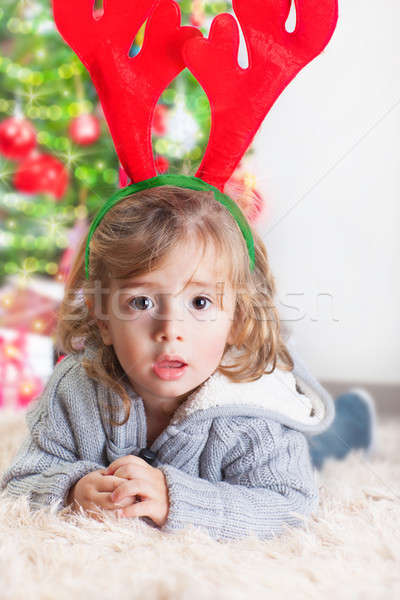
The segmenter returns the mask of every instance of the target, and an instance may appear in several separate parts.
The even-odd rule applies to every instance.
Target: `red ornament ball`
[[[239,206],[247,219],[251,223],[256,223],[260,218],[265,209],[265,202],[260,192],[254,188],[246,185],[245,178],[242,174],[241,176],[234,175],[226,182],[224,189],[224,193],[231,197]]]
[[[83,114],[71,120],[69,127],[69,136],[76,144],[85,146],[95,143],[99,138],[101,134],[101,130],[100,123],[97,117],[91,114]]]
[[[20,408],[24,408],[30,404],[42,391],[44,387],[42,380],[38,376],[32,375],[32,376],[23,378],[20,382],[18,386],[18,392],[17,403]]]
[[[20,164],[14,176],[14,186],[20,192],[30,194],[34,194],[42,192],[46,192],[52,195],[57,199],[62,198],[66,190],[68,183],[68,173],[63,163],[51,155],[45,154],[38,154],[27,159]]]
[[[169,167],[169,163],[168,159],[162,156],[158,156],[155,160],[155,166],[158,173],[161,174],[167,172],[167,171]]]
[[[166,116],[168,112],[168,108],[162,104],[157,104],[155,108],[152,125],[153,131],[156,135],[164,135],[166,131]]]
[[[204,14],[200,13],[198,14],[191,14],[190,19],[191,26],[192,25],[198,27],[202,26],[204,21]]]
[[[0,123],[0,153],[8,159],[18,161],[23,159],[36,147],[36,130],[30,121],[24,118],[10,117]]]

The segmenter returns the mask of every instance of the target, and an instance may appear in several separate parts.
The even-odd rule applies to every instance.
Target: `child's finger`
[[[153,519],[154,515],[154,502],[149,500],[138,503],[134,505],[130,505],[122,510],[122,516],[127,518],[142,517],[144,516]]]
[[[108,475],[112,474],[120,467],[126,464],[132,464],[138,467],[147,468],[149,465],[141,458],[137,456],[131,455],[127,455],[117,459],[110,464],[103,472],[103,474]]]
[[[138,479],[132,480],[126,480],[122,483],[115,489],[111,495],[111,499],[115,504],[115,505],[119,504],[122,500],[128,496],[134,496],[138,495],[141,497],[143,496],[148,498],[153,495],[153,487],[146,481]]]
[[[108,492],[97,492],[93,498],[93,503],[97,505],[104,510],[116,510],[125,507],[130,506],[136,502],[136,496],[127,496],[121,501],[121,505],[117,506],[111,499],[111,494]]]
[[[102,492],[113,492],[120,484],[121,486],[122,481],[126,481],[122,478],[117,476],[109,476],[105,477],[101,477],[96,486],[97,491]]]
[[[118,468],[113,474],[113,476],[122,478],[127,479],[137,479],[139,478],[144,479],[148,479],[151,475],[146,469],[138,470],[137,465],[128,464]]]

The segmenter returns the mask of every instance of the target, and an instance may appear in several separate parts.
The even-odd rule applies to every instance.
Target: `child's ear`
[[[112,345],[112,341],[111,334],[109,330],[108,322],[98,319],[97,318],[96,322],[99,328],[100,333],[104,344],[107,345]]]

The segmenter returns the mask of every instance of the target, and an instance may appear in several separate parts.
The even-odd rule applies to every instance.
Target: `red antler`
[[[292,0],[233,0],[233,8],[242,28],[248,51],[249,67],[243,70],[237,63],[239,40],[239,31],[234,17],[228,14],[219,15],[213,21],[208,39],[193,39],[185,44],[183,51],[186,64],[206,92],[211,106],[211,130],[206,152],[196,175],[221,190],[233,172],[274,102],[289,83],[302,68],[322,51],[332,36],[338,17],[337,0],[295,0],[297,23],[293,33],[288,33],[285,28]]]
[[[151,126],[154,110],[161,93],[185,66],[181,54],[182,44],[191,37],[202,34],[193,27],[180,27],[180,7],[172,0],[118,0],[104,0],[104,14],[99,20],[93,17],[93,0],[52,0],[54,17],[59,32],[76,53],[88,70],[96,88],[106,117],[119,159],[129,177],[135,182],[156,176],[151,143]],[[146,33],[141,51],[134,57],[129,57],[129,51],[137,33],[147,17]]]

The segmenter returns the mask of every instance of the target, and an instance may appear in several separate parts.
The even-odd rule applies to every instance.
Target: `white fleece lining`
[[[325,408],[319,397],[302,380],[298,382],[300,389],[307,394],[299,393],[296,388],[296,380],[293,374],[276,368],[271,374],[264,374],[257,381],[236,383],[231,381],[228,377],[217,371],[204,382],[200,389],[190,395],[182,405],[175,412],[170,423],[176,425],[189,415],[199,410],[203,410],[217,406],[225,406],[235,404],[245,404],[264,408],[289,417],[303,424],[318,424],[324,416]]]

